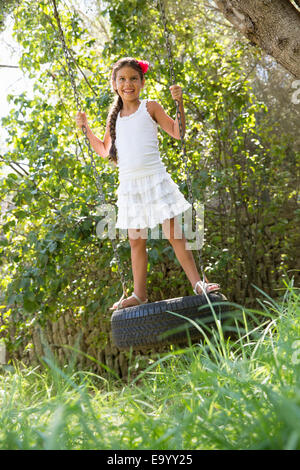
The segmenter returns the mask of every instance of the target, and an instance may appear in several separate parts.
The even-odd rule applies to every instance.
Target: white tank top
[[[147,109],[147,99],[143,99],[136,112],[128,116],[121,117],[119,111],[116,122],[116,145],[118,158],[119,176],[120,181],[124,179],[141,177],[167,170],[161,160],[158,144],[157,131],[157,124],[152,118]]]

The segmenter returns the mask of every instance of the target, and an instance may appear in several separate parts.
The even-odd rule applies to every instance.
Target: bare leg
[[[137,233],[140,234],[137,238],[136,234],[132,237],[134,229],[128,229],[131,248],[131,254],[132,268],[134,283],[134,291],[139,298],[144,301],[147,297],[146,282],[147,272],[147,264],[148,260],[146,248],[146,230],[136,230]]]
[[[146,243],[147,239],[146,230],[142,229],[128,229],[128,232],[131,249],[131,255],[132,269],[134,284],[134,291],[137,296],[143,301],[145,301],[147,297],[146,283],[147,271],[147,258]],[[122,301],[121,308],[138,305],[140,303],[132,295]]]
[[[165,221],[162,225],[163,230],[166,237],[171,244],[174,250],[176,256],[181,265],[185,272],[193,288],[197,281],[201,280],[201,277],[197,269],[196,265],[192,251],[186,248],[186,243],[187,241],[179,226],[178,222],[173,218]],[[197,291],[200,295],[202,292],[201,288],[198,285]],[[205,282],[209,282],[206,276],[204,277]],[[182,238],[175,238],[180,236]]]

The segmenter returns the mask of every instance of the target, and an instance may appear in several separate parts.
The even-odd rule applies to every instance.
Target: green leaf
[[[24,298],[23,303],[24,309],[29,313],[31,313],[37,310],[38,306],[38,304],[34,301],[31,300],[27,298]]]

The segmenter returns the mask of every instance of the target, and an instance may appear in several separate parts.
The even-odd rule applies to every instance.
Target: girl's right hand
[[[88,125],[87,117],[85,112],[82,112],[78,111],[76,117],[76,123],[79,128],[82,129],[82,125],[83,126],[87,127]]]

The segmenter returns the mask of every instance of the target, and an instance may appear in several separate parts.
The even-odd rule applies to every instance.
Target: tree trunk
[[[300,78],[300,13],[298,9],[298,3],[293,4],[292,1],[286,0],[215,0],[217,7],[232,24],[253,43],[257,45],[272,57],[296,78]]]

